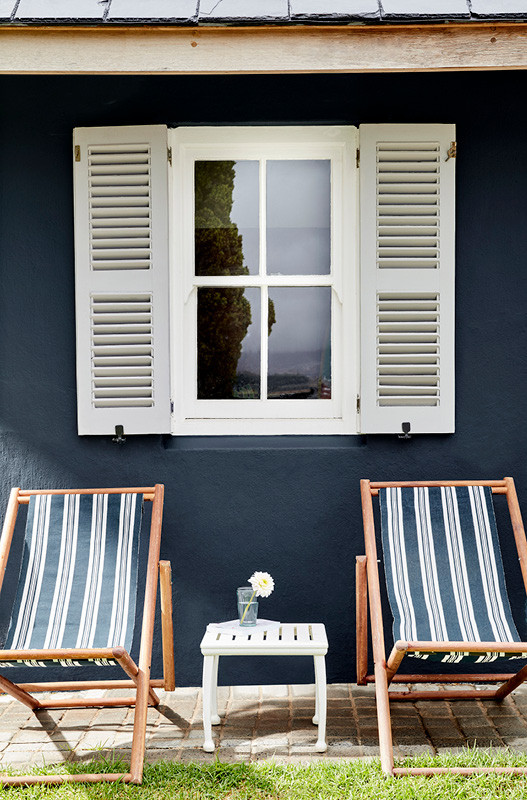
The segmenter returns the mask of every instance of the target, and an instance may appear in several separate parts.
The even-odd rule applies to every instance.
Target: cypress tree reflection
[[[243,288],[200,288],[198,294],[198,399],[217,399],[232,398],[236,381],[237,366],[242,350],[242,343],[251,322],[251,305],[245,297]],[[195,266],[197,275],[238,275],[249,274],[243,262],[242,238],[236,225],[231,220],[235,171],[233,161],[196,162],[195,169]]]

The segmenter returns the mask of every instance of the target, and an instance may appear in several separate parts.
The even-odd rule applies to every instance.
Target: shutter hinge
[[[357,148],[356,153],[356,167],[359,168],[360,166],[360,150],[361,149]]]
[[[456,158],[457,156],[457,142],[453,141],[450,145],[449,150],[448,148],[447,155],[445,161],[447,161],[451,158]]]
[[[170,409],[171,413],[174,413],[174,401],[171,400],[170,403]]]
[[[356,412],[359,413],[360,413],[361,407],[361,402],[360,397],[361,396],[357,395],[356,400]]]
[[[75,162],[80,162],[81,160],[81,150],[80,145],[75,145],[74,150],[74,154]]]
[[[172,149],[173,148],[169,147],[167,149],[167,158],[170,165],[171,167],[172,165]]]

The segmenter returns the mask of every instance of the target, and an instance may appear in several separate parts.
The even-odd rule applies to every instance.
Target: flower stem
[[[256,592],[256,590],[254,590],[249,601],[246,605],[244,612],[240,621],[241,626],[246,615],[250,605],[251,604]]]

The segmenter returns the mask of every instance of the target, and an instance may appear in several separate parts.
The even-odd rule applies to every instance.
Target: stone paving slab
[[[314,712],[314,685],[221,687],[218,697],[222,722],[213,728],[217,749],[215,755],[202,752],[202,716],[201,689],[180,687],[170,694],[159,689],[161,703],[158,709],[149,709],[146,742],[146,760],[152,763],[161,760],[210,763],[217,757],[222,761],[235,762],[273,758],[278,763],[364,759],[378,756],[377,720],[373,687],[358,687],[352,684],[328,685],[327,753],[315,753],[316,729],[311,720]],[[0,696],[0,766],[11,764],[17,768],[76,760],[85,761],[114,755],[128,761],[132,740],[133,711],[127,709],[57,709],[31,712],[6,696]],[[392,703],[392,725],[395,757],[406,757],[428,753],[442,753],[473,745],[527,751],[527,688],[522,687],[500,704],[490,701],[425,701]],[[96,694],[85,692],[86,696],[120,696],[116,690]]]

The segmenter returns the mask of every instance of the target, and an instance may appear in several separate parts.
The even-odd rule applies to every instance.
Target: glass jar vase
[[[246,627],[256,626],[257,621],[258,607],[258,603],[253,596],[254,592],[251,586],[246,586],[237,588],[237,600],[238,616],[241,626]]]

